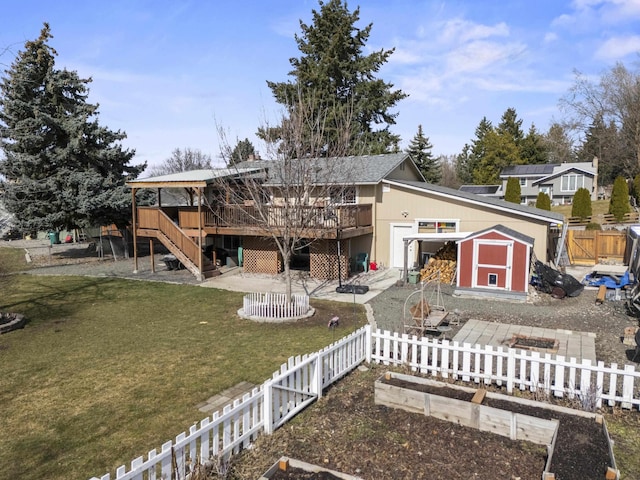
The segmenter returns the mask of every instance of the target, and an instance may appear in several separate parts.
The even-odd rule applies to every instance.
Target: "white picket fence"
[[[367,354],[371,352],[371,338],[370,327],[366,326],[313,354],[293,357],[258,388],[223,408],[222,413],[218,412],[194,425],[186,432],[163,444],[160,451],[153,449],[145,457],[138,457],[132,461],[129,469],[124,465],[117,468],[115,480],[136,480],[185,479],[197,464],[206,463],[213,459],[225,459],[243,449],[262,432],[270,433],[322,395],[322,390],[348,373],[364,361],[371,360]],[[102,480],[111,480],[108,473],[98,478]],[[96,476],[90,480],[99,480]]]
[[[365,361],[406,367],[418,373],[469,382],[502,385],[510,394],[517,388],[551,396],[567,396],[583,402],[592,401],[594,407],[601,407],[604,401],[611,406],[619,404],[622,408],[640,408],[640,393],[635,386],[640,375],[631,364],[620,368],[615,364],[606,367],[602,361],[593,366],[589,360],[578,362],[574,359],[513,349],[498,348],[411,336],[379,330],[373,331],[370,326],[366,326],[321,350],[309,355],[293,357],[258,388],[193,426],[186,432],[163,444],[160,451],[152,450],[144,457],[133,459],[129,470],[123,465],[116,470],[116,480],[156,480],[173,478],[184,479],[196,464],[218,459],[225,459],[243,449],[261,433],[271,433],[321,396],[324,389]],[[99,480],[110,480],[110,474],[104,474]]]
[[[293,318],[297,318],[306,315],[310,308],[309,301],[309,296],[304,294],[291,294],[291,302],[285,293],[262,293],[254,292],[245,295],[243,298],[243,312],[245,316],[252,316],[262,318],[282,319]]]
[[[388,365],[405,366],[418,373],[470,382],[505,386],[508,393],[513,393],[514,389],[529,390],[540,396],[551,396],[575,398],[582,402],[593,402],[598,409],[605,401],[610,407],[619,404],[622,408],[640,408],[640,394],[636,385],[640,382],[640,374],[632,364],[620,368],[615,362],[608,367],[601,361],[594,365],[587,358],[579,362],[575,359],[510,348],[475,345],[428,338],[420,338],[394,332],[376,330],[373,334],[373,346],[372,361]]]

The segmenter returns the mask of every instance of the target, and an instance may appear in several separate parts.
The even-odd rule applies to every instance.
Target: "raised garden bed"
[[[347,474],[331,470],[315,465],[288,457],[282,457],[257,480],[361,480],[360,478]]]
[[[610,440],[603,417],[597,414],[484,391],[484,397],[480,403],[471,402],[479,390],[396,373],[387,373],[375,382],[375,403],[390,407],[423,414],[473,428],[506,436],[514,440],[527,440],[535,443],[547,445],[548,456],[544,471],[541,475],[543,479],[581,480],[588,478],[616,479],[618,476]]]

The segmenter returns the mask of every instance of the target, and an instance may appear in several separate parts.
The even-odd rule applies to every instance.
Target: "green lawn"
[[[25,251],[21,249],[13,248],[0,247],[0,274],[8,274],[26,270],[32,267],[26,262]]]
[[[607,214],[609,207],[609,200],[597,200],[592,202],[592,214],[594,215]],[[552,206],[551,209],[554,212],[563,214],[566,218],[571,217],[571,213],[572,205],[559,205],[557,206]]]
[[[104,474],[160,445],[205,417],[195,406],[211,396],[243,380],[258,384],[266,380],[289,356],[314,352],[365,323],[364,310],[351,304],[312,302],[318,313],[311,319],[292,324],[260,324],[240,319],[235,312],[241,305],[241,294],[199,287],[113,279],[11,275],[0,277],[0,311],[24,313],[30,322],[25,329],[0,335],[0,479],[29,478],[66,479],[86,479]],[[340,328],[334,333],[327,328],[327,320],[335,314],[341,317]]]

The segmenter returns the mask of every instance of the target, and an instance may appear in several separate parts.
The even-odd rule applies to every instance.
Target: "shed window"
[[[490,273],[489,275],[488,273],[488,285],[491,286],[497,286],[498,282],[498,275],[494,273]]]

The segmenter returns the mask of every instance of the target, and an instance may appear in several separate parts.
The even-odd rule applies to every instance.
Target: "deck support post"
[[[132,188],[132,221],[133,239],[134,261],[134,269],[133,273],[138,273],[138,266],[137,243],[137,217],[136,194],[136,188]]]

